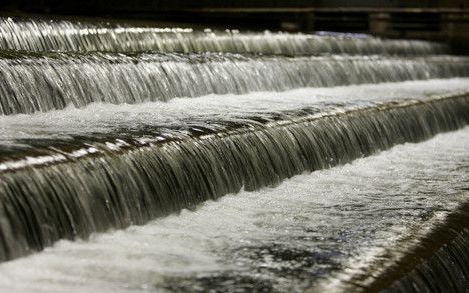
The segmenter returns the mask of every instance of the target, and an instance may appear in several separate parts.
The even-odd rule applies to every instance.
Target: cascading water
[[[469,58],[446,55],[445,46],[421,41],[382,40],[371,37],[327,36],[276,33],[196,32],[189,29],[164,29],[65,22],[0,19],[0,261],[11,260],[43,249],[62,239],[88,239],[94,233],[138,225],[228,194],[274,186],[296,175],[345,164],[404,143],[418,143],[442,132],[456,130],[469,124]],[[382,234],[401,227],[392,222],[389,229],[377,218]],[[359,280],[360,274],[350,274],[341,279]],[[430,215],[438,205],[421,208]],[[158,287],[179,291],[170,283]],[[386,202],[377,202],[377,209],[386,209]],[[288,285],[281,285],[279,291],[288,291]],[[315,266],[318,260],[310,260],[309,266]],[[360,208],[349,212],[360,213]],[[362,268],[359,273],[370,272]]]
[[[219,55],[215,54],[189,55],[176,55],[146,54],[135,56],[113,55],[106,54],[78,55],[50,54],[46,57],[25,57],[0,59],[0,114],[31,113],[65,108],[70,105],[81,107],[94,102],[115,103],[139,103],[151,101],[164,101],[177,97],[195,97],[210,94],[248,93],[254,91],[281,91],[302,87],[326,87],[365,83],[391,82],[435,78],[444,78],[469,75],[469,58],[444,56],[408,59],[373,57],[308,57],[296,58],[274,57],[249,57],[238,55]]]
[[[392,264],[413,245],[421,245],[417,235],[425,235],[442,221],[450,211],[459,209],[459,204],[467,201],[467,196],[462,193],[467,186],[469,128],[457,132],[444,134],[422,143],[401,145],[377,155],[356,160],[349,164],[294,177],[273,188],[228,195],[216,201],[199,206],[196,211],[183,211],[179,214],[158,219],[146,225],[95,235],[86,241],[62,241],[40,253],[4,263],[0,267],[0,290],[8,292],[87,292],[108,291],[127,292],[148,291],[205,292],[210,290],[231,291],[282,291],[345,292],[358,291],[366,286],[349,278],[359,274],[379,276],[387,261]],[[443,224],[447,231],[456,226]],[[449,262],[448,268],[455,267]]]
[[[346,163],[356,158],[369,155],[398,143],[420,141],[438,132],[456,129],[468,123],[469,98],[464,95],[424,103],[406,102],[396,105],[372,107],[341,114],[329,114],[324,117],[309,114],[308,108],[301,111],[265,118],[267,125],[262,127],[263,121],[245,122],[245,126],[235,126],[225,122],[232,129],[218,133],[204,134],[201,130],[193,137],[182,140],[174,140],[136,149],[122,141],[123,154],[102,157],[98,149],[94,146],[91,158],[76,160],[70,155],[59,152],[59,164],[49,161],[44,168],[32,173],[28,168],[22,171],[4,172],[0,186],[4,216],[2,227],[4,235],[2,260],[20,256],[31,249],[40,249],[62,238],[87,237],[90,233],[104,231],[113,227],[123,228],[131,224],[142,224],[151,219],[229,193],[239,192],[243,186],[248,191],[275,184],[294,175]],[[30,194],[38,194],[42,197],[30,198]],[[69,158],[71,163],[63,165]]]
[[[80,107],[93,102],[124,103],[137,103],[146,101],[165,100],[176,97],[191,97],[209,94],[242,93],[264,90],[274,90],[279,91],[299,87],[316,87],[363,83],[370,83],[461,76],[467,75],[467,58],[433,57],[409,59],[374,57],[313,57],[295,58],[208,54],[182,55],[172,54],[142,54],[130,56],[96,53],[91,55],[55,54],[48,53],[44,55],[17,53],[5,51],[0,59],[2,83],[0,87],[0,114],[30,113],[64,108],[68,105]],[[199,49],[180,50],[172,47],[164,49],[161,44],[172,43],[167,38],[200,45],[199,35],[190,30],[176,29],[172,30],[145,28],[117,28],[59,22],[15,22],[10,19],[3,19],[0,26],[1,30],[0,37],[4,49],[43,51],[57,50],[62,51],[119,51],[119,44],[137,45],[139,41],[153,41],[158,44],[149,44],[147,49],[125,47],[124,52],[135,52],[152,50],[160,52],[226,52],[245,52],[271,54],[282,54],[294,52],[298,48],[305,49],[307,54],[315,54],[314,49],[309,49],[305,39],[313,46],[329,41],[336,44],[326,46],[326,53],[374,53],[389,54],[395,53],[397,45],[405,54],[417,49],[416,54],[444,52],[439,45],[425,42],[403,41],[381,41],[370,38],[332,37],[313,37],[308,35],[270,34],[263,37],[268,44],[255,49],[249,49],[262,35],[238,35],[247,42],[233,39],[234,44],[245,44],[246,50],[237,49],[220,41],[210,33],[204,33],[215,43]],[[110,48],[81,49],[74,47],[75,42],[84,47],[90,44],[107,46]],[[92,36],[94,40],[87,40],[86,36]],[[121,34],[126,42],[119,40]]]
[[[214,32],[210,30],[198,32],[191,29],[171,28],[133,27],[118,25],[79,23],[66,21],[16,20],[9,18],[0,18],[0,49],[21,50],[40,52],[56,51],[107,52],[139,52],[146,51],[190,53],[201,52],[251,53],[293,55],[340,54],[394,54],[413,55],[447,53],[448,49],[445,45],[421,41],[385,40],[369,37],[319,36],[304,34],[272,33],[268,32],[260,33],[240,33],[236,30],[227,30],[223,32]]]

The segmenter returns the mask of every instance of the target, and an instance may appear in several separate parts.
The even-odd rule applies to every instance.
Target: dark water
[[[446,227],[446,231],[441,231],[440,233],[452,235],[452,239],[447,240],[441,247],[425,258],[417,259],[417,262],[413,269],[402,274],[393,282],[385,287],[381,292],[465,292],[469,286],[469,265],[468,261],[469,257],[469,229],[467,229],[467,223],[469,220],[469,209],[466,204],[466,208],[459,212],[464,216],[459,216],[459,220],[464,222],[450,222]],[[461,229],[454,229],[458,223]],[[437,239],[430,239],[430,243]]]

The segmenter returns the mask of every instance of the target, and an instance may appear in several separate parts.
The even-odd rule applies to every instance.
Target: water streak
[[[324,57],[250,57],[238,55],[201,54],[191,55],[165,54],[141,54],[133,56],[97,53],[90,55],[50,54],[39,57],[12,54],[0,59],[0,115],[5,115],[62,109],[68,106],[82,107],[94,102],[118,104],[125,103],[131,104],[152,101],[164,101],[177,97],[195,97],[210,94],[240,94],[255,91],[281,91],[302,87],[326,87],[366,83],[395,82],[399,81],[469,76],[469,58],[444,56],[406,59],[379,57],[346,57],[342,56]]]
[[[40,253],[0,265],[0,291],[11,292],[138,292],[147,291],[206,292],[210,290],[237,292],[260,290],[279,292],[350,292],[357,288],[350,282],[347,290],[342,290],[333,279],[347,280],[346,276],[360,272],[376,276],[376,271],[368,265],[389,258],[390,249],[399,255],[408,251],[408,247],[419,243],[415,234],[426,234],[439,225],[434,219],[443,219],[468,198],[460,193],[468,187],[469,148],[469,127],[459,131],[440,135],[426,142],[400,145],[378,155],[356,160],[350,164],[294,177],[273,188],[228,195],[214,202],[207,202],[193,211],[186,210],[178,214],[159,219],[142,226],[133,226],[128,229],[93,235],[88,241],[62,241]],[[328,284],[328,290],[313,290],[320,280]]]
[[[0,49],[21,50],[40,52],[55,51],[74,52],[89,52],[93,51],[108,52],[140,52],[144,51],[188,53],[201,52],[261,53],[266,54],[296,55],[339,54],[391,54],[414,55],[448,53],[448,48],[444,45],[425,41],[393,40],[385,40],[371,37],[331,36],[323,36],[303,34],[275,33],[268,32],[260,33],[241,33],[236,30],[229,30],[218,32],[207,30],[203,32],[190,29],[170,28],[135,27],[117,25],[64,21],[14,20],[10,18],[0,18]]]
[[[104,231],[110,228],[123,228],[133,224],[143,224],[149,220],[226,194],[239,192],[242,188],[252,190],[276,184],[285,179],[304,172],[326,168],[362,157],[404,142],[416,142],[426,139],[439,132],[453,130],[469,123],[469,98],[464,95],[431,100],[424,102],[397,102],[319,118],[303,112],[299,116],[294,112],[287,112],[276,121],[266,121],[265,125],[256,121],[251,126],[220,133],[210,133],[183,140],[171,140],[164,143],[128,149],[116,147],[114,152],[99,153],[95,156],[75,157],[60,153],[66,159],[58,162],[46,162],[40,167],[29,166],[1,173],[0,186],[0,214],[3,219],[0,224],[1,240],[0,259],[8,260],[48,246],[60,239],[86,238],[90,233]]]
[[[438,133],[457,129],[469,124],[469,95],[454,88],[449,81],[433,93],[440,94],[451,91],[450,95],[430,95],[431,86],[419,88],[419,97],[403,98],[403,86],[398,94],[380,94],[376,97],[352,98],[356,93],[315,103],[304,97],[294,100],[285,91],[300,88],[348,86],[345,91],[353,91],[358,85],[469,76],[469,58],[441,55],[449,52],[445,45],[415,40],[386,40],[370,37],[276,33],[241,33],[236,30],[221,31],[144,27],[66,21],[18,20],[0,17],[0,263],[46,248],[61,239],[87,239],[92,233],[138,225],[228,194],[274,186],[295,175],[344,164],[406,142],[420,142]],[[328,222],[340,213],[340,228],[335,239],[320,240],[329,246],[313,251],[294,245],[306,239],[259,243],[232,248],[227,252],[238,264],[274,277],[262,288],[286,290],[311,287],[311,276],[321,276],[340,270],[340,263],[348,268],[336,277],[329,275],[327,286],[348,284],[365,288],[366,282],[359,277],[376,267],[368,260],[387,259],[380,264],[384,268],[400,255],[385,240],[390,239],[408,249],[413,245],[396,239],[396,233],[388,225],[406,231],[422,227],[420,217],[435,217],[434,211],[449,211],[459,203],[459,197],[448,199],[441,207],[437,201],[421,203],[420,199],[436,198],[418,193],[406,196],[397,212],[387,211],[382,196],[362,198],[366,203],[340,204],[315,218]],[[392,285],[391,289],[405,288],[440,289],[463,285],[460,281],[468,279],[462,267],[467,266],[467,230],[454,241]],[[199,107],[184,111],[172,105],[173,112],[163,114],[168,103],[154,103],[180,97],[211,96],[219,100],[216,107],[207,110],[202,97]],[[256,281],[259,276],[236,274],[188,279],[189,288],[207,281],[210,290],[215,282],[236,280],[236,285]],[[249,105],[241,102],[240,93],[283,92],[276,108],[260,101]],[[343,244],[350,239],[372,244],[365,258],[342,260],[346,252],[356,252],[357,245]],[[186,289],[184,279],[172,276],[156,288],[180,291]],[[412,181],[400,183],[400,190],[407,190],[407,184],[434,182],[414,175]],[[361,219],[375,213],[378,223],[360,227]],[[274,281],[300,275],[294,286]],[[329,229],[316,227],[315,237],[331,236]],[[83,119],[95,107],[104,107],[106,111]],[[348,214],[354,222],[348,234],[340,229],[350,224]],[[412,225],[396,225],[400,219],[412,219]],[[236,104],[223,101],[229,95],[235,96]],[[71,114],[69,121],[51,121]],[[432,185],[418,188],[432,194]],[[467,82],[461,79],[458,87],[467,89]],[[285,267],[278,259],[292,259]],[[458,182],[454,188],[464,189],[464,182]],[[465,149],[456,156],[464,161]],[[380,234],[369,242],[368,234]],[[441,282],[430,280],[437,273]],[[466,174],[453,170],[445,174]],[[458,266],[448,267],[450,262],[458,262]],[[314,266],[321,262],[323,271]]]

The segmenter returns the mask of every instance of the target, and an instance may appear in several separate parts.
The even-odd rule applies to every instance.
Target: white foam
[[[316,107],[320,110],[341,107],[342,105],[363,106],[391,100],[412,98],[423,99],[428,96],[469,91],[469,78],[455,78],[450,79],[359,85],[325,88],[305,88],[292,90],[284,92],[258,92],[242,95],[210,95],[198,98],[180,98],[171,100],[167,102],[156,102],[130,105],[126,104],[115,105],[95,103],[81,109],[73,108],[29,115],[24,114],[7,116],[0,116],[0,144],[7,144],[17,139],[58,138],[72,134],[76,135],[90,133],[108,133],[122,128],[129,129],[138,129],[144,126],[172,126],[195,122],[201,123],[205,120],[228,119],[254,113],[274,112],[298,109],[308,107]]]
[[[207,202],[193,212],[185,210],[179,214],[156,220],[144,226],[133,226],[125,230],[95,235],[88,241],[62,241],[40,253],[0,265],[0,291],[11,292],[117,292],[158,291],[169,278],[192,278],[225,272],[242,272],[256,278],[272,281],[279,290],[303,290],[306,281],[294,278],[280,278],[271,271],[291,265],[271,258],[247,258],[240,248],[265,247],[277,245],[323,253],[327,261],[316,265],[323,268],[329,264],[344,265],[342,274],[354,273],[352,258],[362,261],[355,265],[363,267],[378,257],[385,248],[392,248],[398,240],[424,228],[429,217],[445,215],[468,197],[460,194],[469,182],[469,127],[453,133],[442,134],[424,143],[401,145],[375,156],[357,160],[348,165],[297,176],[274,188],[225,196],[216,202]],[[316,278],[330,278],[333,274],[318,274]],[[312,277],[305,285],[316,285]],[[240,253],[233,260],[232,253]],[[313,263],[311,270],[317,269]]]

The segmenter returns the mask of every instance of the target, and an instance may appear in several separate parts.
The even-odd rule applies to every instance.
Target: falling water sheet
[[[174,98],[191,97],[199,97],[211,94],[246,94],[251,92],[268,91],[280,92],[303,87],[332,87],[337,86],[445,78],[465,77],[469,75],[469,58],[453,56],[430,56],[407,58],[384,56],[343,56],[339,55],[315,57],[256,56],[250,55],[205,53],[201,54],[164,54],[150,53],[130,55],[105,53],[78,54],[74,53],[51,53],[43,54],[9,53],[0,60],[0,115],[27,114],[62,109],[69,106],[84,107],[91,103],[134,104],[157,101],[167,101]]]
[[[219,132],[196,134],[141,146],[133,146],[119,139],[114,143],[105,143],[105,149],[97,149],[96,145],[67,154],[54,147],[49,149],[56,154],[11,162],[3,162],[0,185],[2,222],[1,231],[3,238],[0,254],[3,261],[19,257],[44,248],[61,239],[87,238],[92,232],[103,232],[111,228],[125,228],[133,224],[143,224],[154,218],[164,216],[207,200],[219,198],[225,194],[277,185],[283,180],[306,171],[313,171],[347,163],[358,158],[371,155],[400,143],[422,141],[442,132],[458,129],[468,124],[469,98],[465,93],[442,96],[432,96],[422,100],[398,100],[356,109],[343,109],[322,114],[303,109],[270,114],[262,119],[257,118],[238,127]]]
[[[39,250],[62,238],[87,237],[91,232],[104,231],[112,227],[124,228],[133,223],[144,223],[149,220],[243,188],[250,190],[279,183],[284,179],[308,170],[316,170],[348,162],[359,157],[369,155],[398,143],[426,139],[439,132],[455,129],[467,123],[467,98],[462,90],[467,84],[466,79],[454,79],[322,89],[306,89],[288,92],[286,97],[275,93],[259,93],[243,96],[212,96],[201,98],[202,103],[192,108],[190,99],[181,99],[169,104],[103,106],[96,115],[89,115],[89,109],[72,109],[41,114],[1,117],[8,139],[8,133],[15,135],[21,130],[24,135],[33,134],[32,139],[15,138],[13,151],[8,143],[1,156],[8,161],[2,164],[2,205],[5,218],[2,228],[4,240],[1,259],[9,259]],[[30,152],[42,149],[48,156],[33,157]],[[29,145],[30,151],[17,151],[18,143]],[[68,145],[63,146],[64,137],[73,137]],[[34,138],[36,134],[48,135],[47,139]],[[172,143],[160,145],[161,138]],[[204,139],[196,138],[201,134],[208,136]],[[88,124],[98,128],[85,129]],[[128,146],[133,139],[137,144]]]
[[[203,31],[199,31],[188,28],[162,28],[147,26],[138,27],[134,25],[101,23],[81,21],[47,20],[20,18],[0,18],[0,49],[21,50],[38,52],[45,51],[75,51],[88,52],[92,51],[111,52],[137,52],[146,51],[190,53],[195,52],[222,52],[300,55],[313,55],[325,53],[332,54],[369,54],[414,55],[447,53],[449,49],[445,45],[427,41],[409,40],[389,40],[372,37],[355,37],[351,35],[320,35],[265,32],[240,32],[236,30],[214,31],[207,29]]]
[[[452,88],[435,94],[453,94],[454,104],[450,99],[434,102],[435,95],[428,99],[424,89],[418,97],[409,95],[404,99],[413,99],[415,107],[410,106],[394,111],[386,103],[402,103],[402,99],[378,101],[323,102],[293,107],[284,102],[278,111],[260,109],[259,104],[232,114],[226,119],[221,111],[214,110],[210,115],[182,111],[182,117],[161,115],[149,101],[166,100],[178,97],[196,97],[211,93],[222,94],[232,93],[243,94],[254,91],[283,91],[298,87],[330,86],[463,76],[467,75],[467,59],[443,56],[418,58],[360,57],[333,56],[297,58],[225,55],[168,55],[151,53],[132,56],[111,54],[93,53],[78,58],[71,53],[62,54],[49,52],[44,55],[13,52],[11,57],[2,56],[2,79],[7,82],[0,86],[1,115],[53,111],[47,114],[16,116],[2,121],[3,140],[0,155],[4,159],[30,158],[31,150],[45,150],[56,153],[49,158],[64,156],[71,149],[77,158],[95,154],[97,142],[111,149],[110,156],[82,161],[84,173],[91,173],[94,180],[85,180],[76,191],[78,176],[71,176],[75,181],[67,180],[67,173],[72,170],[72,163],[61,172],[47,174],[47,168],[40,171],[34,167],[24,172],[9,169],[2,186],[5,197],[2,201],[2,232],[5,242],[14,243],[15,236],[22,248],[40,249],[63,237],[75,239],[89,236],[80,232],[84,223],[74,217],[83,211],[73,208],[75,203],[86,204],[95,205],[101,199],[92,197],[89,203],[86,194],[110,194],[109,201],[105,205],[117,218],[115,226],[106,224],[106,216],[86,227],[85,231],[103,231],[111,227],[125,227],[136,222],[142,224],[148,220],[144,213],[152,214],[150,202],[145,202],[136,209],[137,218],[125,210],[126,203],[120,205],[120,200],[132,204],[136,190],[129,187],[135,183],[143,185],[146,177],[127,176],[127,185],[119,186],[118,170],[133,166],[132,172],[150,172],[155,166],[150,151],[139,157],[126,156],[131,152],[124,149],[129,139],[145,143],[149,139],[190,137],[197,133],[224,131],[240,126],[248,129],[271,120],[281,125],[288,116],[321,114],[382,105],[387,114],[370,113],[376,120],[372,121],[357,114],[356,121],[339,119],[334,122],[356,127],[358,120],[363,119],[367,128],[354,138],[360,143],[361,153],[346,145],[334,144],[332,153],[321,157],[322,161],[331,157],[331,161],[324,164],[330,166],[386,148],[398,142],[418,141],[440,132],[458,128],[467,123],[463,111],[468,103]],[[339,289],[334,286],[353,274],[353,268],[343,269],[344,259],[351,259],[355,270],[366,270],[366,260],[372,259],[378,252],[360,254],[362,249],[374,241],[375,247],[386,247],[382,239],[393,240],[394,227],[411,229],[428,228],[464,200],[447,201],[440,205],[433,201],[425,204],[407,199],[389,213],[398,213],[398,220],[387,222],[389,202],[384,206],[372,200],[365,205],[352,204],[324,206],[322,222],[328,222],[340,213],[354,219],[354,223],[344,222],[315,230],[304,224],[289,226],[279,221],[281,233],[275,233],[275,228],[256,217],[255,227],[268,230],[253,237],[242,238],[241,245],[231,245],[233,238],[223,241],[225,234],[217,235],[207,243],[202,243],[204,254],[190,254],[204,263],[190,272],[173,265],[173,260],[184,267],[192,262],[180,258],[178,253],[161,252],[166,256],[177,256],[163,264],[175,270],[156,273],[149,261],[166,259],[146,252],[125,254],[119,264],[135,258],[144,263],[134,262],[124,267],[107,262],[99,268],[101,256],[110,256],[122,246],[114,247],[102,255],[94,255],[95,251],[91,252],[92,263],[83,276],[79,266],[72,267],[71,274],[42,278],[44,287],[35,287],[35,280],[26,284],[38,290],[66,289],[100,291],[104,289],[189,291],[210,289],[260,289],[285,291],[298,290],[313,287]],[[173,53],[218,52],[302,55],[329,53],[403,55],[439,54],[445,52],[444,46],[418,41],[385,40],[344,36],[323,37],[297,34],[269,33],[240,33],[236,31],[216,32],[195,32],[190,29],[160,29],[77,23],[62,21],[54,22],[2,19],[0,23],[0,48],[11,50],[46,51],[169,52]],[[182,205],[192,207],[220,184],[219,178],[211,177],[210,168],[205,168],[198,179],[209,182],[206,190],[195,189]],[[288,170],[282,155],[270,176],[280,178],[252,185],[257,188],[278,183],[303,169]],[[210,158],[202,147],[184,149],[202,161]],[[461,184],[439,180],[439,184],[452,187],[443,189],[456,197]],[[56,247],[72,247],[65,259],[73,255],[73,249],[91,244],[86,242],[74,243],[63,242]],[[54,209],[63,209],[64,213],[51,225],[41,219],[41,214],[53,219]],[[1,258],[15,256],[15,246],[4,245]],[[245,133],[245,142],[255,137],[261,143],[268,142],[271,137],[257,133],[251,137]],[[408,115],[403,123],[389,123],[389,116]],[[382,220],[375,224],[367,214],[378,215],[369,209],[376,207]],[[293,206],[294,220],[308,222],[308,216],[302,216]],[[27,230],[8,230],[8,220],[12,226],[27,223]],[[239,190],[239,186],[231,189],[228,183],[226,190],[213,193],[218,196]],[[119,104],[146,103],[136,106],[95,105],[96,102]],[[184,170],[192,170],[196,164],[187,160],[181,165]],[[54,170],[53,162],[44,157],[41,164]],[[375,126],[387,135],[376,136],[369,130]],[[272,147],[271,141],[268,152],[279,153],[284,145]],[[92,244],[110,235],[95,235],[90,239]],[[404,189],[403,194],[419,195],[421,201],[420,191]],[[331,133],[332,141],[339,128],[325,127]],[[262,77],[262,83],[252,83],[254,79],[249,73]],[[296,152],[290,152],[289,161],[299,161]],[[161,82],[155,87],[155,77],[147,72],[159,72],[156,76]],[[292,237],[298,230],[305,232],[307,236]],[[88,249],[85,257],[77,257],[73,260],[87,262]],[[23,239],[40,246],[23,246]],[[312,251],[304,242],[319,244]],[[359,223],[372,230],[350,227]],[[458,153],[454,144],[445,150]],[[356,267],[356,250],[362,267]],[[60,117],[65,126],[51,121]],[[22,213],[32,207],[42,211]],[[404,218],[415,225],[401,225]],[[172,175],[176,177],[188,176],[183,172]],[[157,178],[162,180],[163,176],[148,176],[149,180]],[[69,109],[72,105],[86,109],[81,110]],[[90,119],[86,115],[91,112],[98,114]],[[96,126],[86,127],[90,121],[96,122]],[[279,132],[275,139],[277,143],[283,134]],[[181,236],[174,230],[168,236]],[[271,214],[255,209],[262,216]],[[60,282],[58,287],[52,288],[55,280]],[[122,233],[127,233],[139,228],[134,227]],[[415,209],[407,210],[407,206],[413,204]],[[64,195],[73,194],[71,201]],[[195,86],[180,87],[180,83]],[[17,122],[24,117],[27,123]],[[127,192],[131,197],[120,197]],[[413,178],[408,171],[406,179]],[[25,55],[17,59],[14,54]],[[358,192],[351,197],[364,195]],[[208,241],[199,235],[198,240]],[[134,271],[127,276],[131,266]],[[296,127],[296,131],[302,132],[301,127]],[[63,112],[53,110],[67,108]],[[45,251],[39,258],[51,252]],[[117,117],[111,116],[116,109]],[[424,227],[418,225],[426,220]],[[360,217],[354,216],[357,209]],[[140,109],[149,106],[148,111]],[[294,184],[301,186],[301,180]],[[188,213],[184,212],[178,221]],[[224,78],[233,74],[234,78]],[[102,273],[106,276],[98,280]],[[173,164],[170,158],[166,163]],[[326,283],[316,281],[325,279]],[[68,123],[67,117],[73,117]],[[172,144],[174,150],[178,144]],[[387,127],[381,128],[383,122]],[[282,192],[290,193],[290,189]]]
[[[400,145],[374,156],[357,160],[350,164],[294,177],[275,187],[265,188],[259,191],[228,195],[217,201],[201,204],[193,211],[185,210],[179,214],[156,220],[144,226],[133,226],[125,230],[93,235],[88,241],[62,241],[40,253],[0,265],[0,289],[12,292],[100,292],[104,291],[125,292],[158,291],[257,290],[289,292],[309,289],[341,291],[355,273],[370,273],[369,265],[384,256],[392,262],[392,256],[406,250],[420,231],[429,231],[461,204],[468,201],[467,190],[469,182],[469,128],[441,135],[423,143]]]
[[[155,139],[151,134],[160,129],[176,135],[190,128],[213,128],[220,131],[224,126],[219,121],[238,123],[253,121],[252,118],[266,119],[273,114],[288,111],[295,111],[307,108],[312,109],[319,114],[348,109],[371,106],[376,104],[410,99],[423,100],[440,95],[461,93],[469,90],[469,79],[462,78],[359,85],[326,88],[306,88],[291,90],[279,93],[275,92],[258,92],[241,95],[228,94],[203,96],[197,99],[178,98],[164,103],[154,102],[129,105],[130,104],[115,105],[103,103],[93,103],[84,108],[69,107],[63,110],[27,115],[0,116],[0,151],[3,155],[0,161],[5,161],[12,153],[21,153],[62,143],[72,143],[75,139],[80,145],[103,139],[113,141],[120,138],[127,138],[145,141]]]

